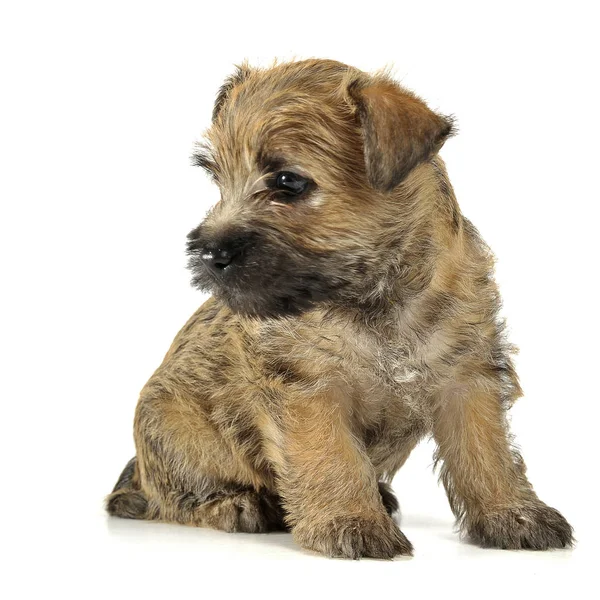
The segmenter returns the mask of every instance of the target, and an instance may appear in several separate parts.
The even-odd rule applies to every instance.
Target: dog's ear
[[[252,70],[248,64],[245,62],[240,65],[236,65],[236,69],[234,73],[227,78],[221,86],[217,94],[212,115],[212,122],[216,121],[233,88],[245,81]]]
[[[399,184],[416,165],[426,160],[440,149],[445,141],[453,132],[453,119],[440,115],[430,110],[424,102],[410,91],[404,89],[384,74],[371,77],[359,77],[349,81],[347,89],[349,101],[354,105],[363,134],[366,172],[372,186],[383,191],[389,191]]]

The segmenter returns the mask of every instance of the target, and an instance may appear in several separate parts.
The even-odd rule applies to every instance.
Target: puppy
[[[559,512],[540,501],[526,477],[524,461],[512,445],[505,413],[521,393],[499,312],[500,298],[493,276],[493,257],[473,225],[462,215],[438,151],[453,132],[452,120],[431,111],[422,100],[383,74],[370,75],[332,60],[306,60],[258,70],[243,64],[221,87],[215,103],[211,126],[194,159],[216,182],[222,196],[202,224],[188,235],[188,249],[194,285],[213,294],[180,330],[162,363],[141,392],[134,423],[136,451],[107,500],[108,513],[122,517],[159,520],[232,531],[259,532],[290,528],[300,546],[332,556],[389,558],[411,554],[412,546],[390,515],[398,506],[388,484],[421,438],[433,434],[442,481],[462,532],[481,546],[541,549],[570,546],[573,530]]]

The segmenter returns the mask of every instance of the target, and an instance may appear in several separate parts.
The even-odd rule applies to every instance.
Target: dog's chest
[[[389,403],[409,405],[415,411],[422,412],[421,404],[430,382],[430,371],[427,364],[423,359],[427,352],[426,346],[408,332],[399,327],[375,327],[360,321],[334,315],[310,315],[302,319],[285,321],[262,329],[260,351],[268,364],[283,364],[289,372],[293,372],[308,385],[312,382],[319,388],[323,382],[340,382],[348,385],[348,392],[357,398],[357,402],[366,405],[365,410],[378,414]]]
[[[432,377],[430,366],[424,358],[430,353],[427,344],[412,335],[410,328],[371,326],[360,321],[347,322],[331,320],[323,340],[325,346],[323,354],[317,359],[325,365],[328,358],[332,357],[335,362],[335,368],[342,371],[344,380],[351,382],[358,396],[358,402],[364,406],[366,411],[376,415],[381,412],[394,413],[394,406],[402,406],[415,416],[427,413],[426,400]]]
[[[363,440],[374,465],[383,471],[393,473],[398,467],[397,460],[404,460],[405,452],[410,448],[431,429],[432,416],[431,401],[431,374],[423,358],[424,348],[422,343],[399,332],[386,332],[358,327],[345,332],[348,347],[353,347],[353,359],[347,362],[347,377],[353,380],[357,393],[354,400],[355,431]]]

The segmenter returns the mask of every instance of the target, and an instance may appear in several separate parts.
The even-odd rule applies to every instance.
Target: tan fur
[[[123,516],[158,519],[236,531],[263,531],[289,526],[301,545],[334,556],[390,557],[411,552],[411,546],[392,519],[379,481],[390,481],[420,439],[433,432],[443,482],[463,531],[485,546],[546,548],[571,544],[571,528],[559,514],[539,501],[526,478],[523,462],[511,446],[505,412],[521,393],[498,312],[500,300],[492,275],[493,257],[473,226],[461,214],[438,151],[453,127],[450,120],[429,110],[421,100],[382,74],[371,76],[335,61],[309,60],[260,70],[244,65],[221,89],[199,162],[214,175],[222,197],[201,226],[202,236],[223,236],[232,231],[258,231],[269,244],[269,252],[256,248],[244,268],[282,273],[286,268],[301,281],[314,256],[314,269],[326,281],[344,281],[301,311],[273,316],[260,311],[270,291],[249,283],[248,296],[220,287],[179,332],[163,362],[142,391],[135,417],[136,460],[127,468],[108,501],[109,512]],[[276,200],[268,186],[269,167],[260,165],[265,156],[274,157],[316,182],[311,195],[292,204]]]

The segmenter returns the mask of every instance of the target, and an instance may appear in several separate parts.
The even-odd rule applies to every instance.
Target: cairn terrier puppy
[[[391,516],[398,507],[389,483],[420,439],[433,434],[442,481],[462,533],[483,547],[557,549],[572,544],[572,528],[558,511],[541,502],[528,481],[523,460],[511,443],[505,412],[522,393],[499,315],[500,298],[493,276],[493,257],[473,225],[462,215],[438,151],[453,132],[453,120],[431,111],[423,101],[382,73],[371,75],[333,60],[308,60],[259,69],[244,64],[220,87],[207,136],[194,161],[210,173],[220,191],[220,199],[202,223],[187,236],[194,285],[213,294],[179,332],[161,364],[141,392],[133,426],[137,456],[128,463],[106,503],[110,515],[166,521],[231,531],[258,532],[289,528],[300,546],[331,556],[388,558],[411,554],[412,546]]]

